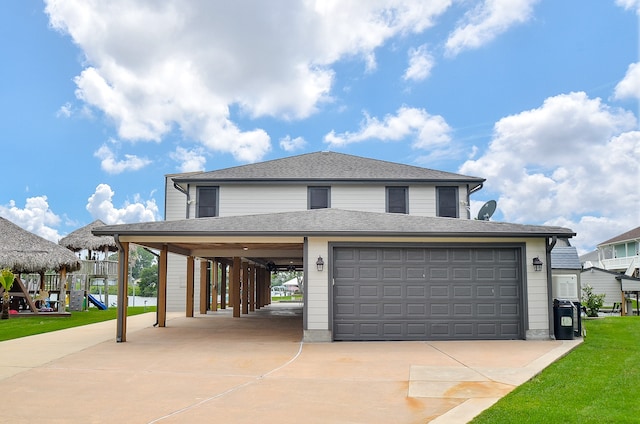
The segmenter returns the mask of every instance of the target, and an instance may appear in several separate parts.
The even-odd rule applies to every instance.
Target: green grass
[[[115,319],[117,312],[117,308],[110,308],[106,310],[98,310],[92,307],[89,311],[71,312],[71,316],[63,317],[37,315],[26,317],[12,317],[7,320],[0,320],[0,341],[2,341],[59,330]],[[148,312],[152,312],[156,310],[156,306],[150,307],[139,306],[141,307],[128,307],[127,312],[129,316]]]
[[[473,420],[474,424],[489,423],[635,423],[640,421],[640,319],[636,317],[608,317],[599,319],[583,321],[588,334],[582,344],[527,383],[523,384]]]

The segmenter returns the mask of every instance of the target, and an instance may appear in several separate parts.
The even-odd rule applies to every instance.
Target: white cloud
[[[96,188],[95,192],[88,198],[88,202],[86,208],[93,218],[101,220],[107,224],[116,224],[155,221],[159,219],[159,212],[158,207],[154,199],[143,201],[137,194],[132,203],[127,201],[121,208],[114,207],[113,200],[114,193],[108,184],[99,184]]]
[[[464,50],[477,48],[490,42],[514,25],[525,22],[531,18],[534,4],[540,0],[484,0],[480,5],[465,14],[463,20],[450,35],[445,45],[448,55],[455,55]]]
[[[56,114],[56,118],[57,117],[69,118],[72,114],[72,110],[73,111],[71,103],[67,102],[62,106],[59,109]]]
[[[0,205],[0,215],[24,229],[53,242],[57,243],[61,237],[57,230],[54,227],[60,224],[61,218],[52,211],[49,206],[47,196],[38,196],[27,198],[23,209],[16,206],[15,201],[11,200],[8,206]]]
[[[640,99],[640,62],[630,64],[624,78],[616,85],[614,93],[614,98],[619,99],[631,98]]]
[[[333,147],[337,147],[367,140],[398,141],[410,138],[414,141],[411,145],[415,148],[425,149],[449,143],[451,129],[442,116],[429,114],[423,109],[401,107],[395,115],[386,115],[382,120],[365,114],[365,119],[361,124],[359,131],[354,133],[348,132],[337,134],[333,130],[324,137],[324,141]]]
[[[115,123],[120,138],[124,140],[160,140],[174,128],[212,150],[230,153],[242,161],[258,161],[270,150],[270,138],[262,128],[243,130],[232,120],[229,107],[236,104],[250,117],[272,116],[281,119],[302,119],[316,112],[322,103],[330,100],[334,74],[332,65],[343,58],[356,57],[363,60],[367,69],[375,69],[375,50],[392,37],[411,32],[418,33],[433,25],[433,21],[450,6],[452,0],[405,0],[291,2],[282,0],[245,2],[218,2],[171,0],[160,2],[117,0],[106,2],[88,2],[81,0],[47,0],[46,10],[53,28],[70,35],[86,57],[86,68],[75,78],[77,98],[103,113]]]
[[[117,160],[112,150],[107,145],[102,145],[93,155],[101,160],[101,168],[106,172],[110,174],[118,174],[127,171],[133,171],[138,170],[150,164],[152,162],[145,158],[140,158],[134,155],[125,154],[125,160]]]
[[[416,49],[415,48],[409,49],[409,65],[403,77],[406,80],[420,81],[425,79],[429,76],[434,63],[434,58],[428,51],[426,45],[422,45]]]
[[[297,137],[293,139],[288,135],[281,139],[280,140],[280,148],[288,152],[292,152],[301,149],[307,144],[303,137]]]
[[[630,9],[632,10],[636,9],[635,10],[638,15],[640,15],[640,0],[616,0],[616,4],[628,10]]]
[[[206,158],[203,149],[199,148],[188,150],[181,147],[177,147],[175,152],[170,153],[170,158],[180,163],[179,168],[180,172],[186,172],[203,171],[206,163]]]
[[[493,139],[488,150],[476,160],[468,160],[459,171],[469,175],[480,175],[486,178],[485,190],[501,193],[498,206],[506,221],[528,223],[554,224],[562,221],[575,231],[603,217],[615,221],[620,228],[634,228],[638,221],[637,178],[640,173],[640,166],[637,160],[640,155],[640,132],[634,131],[636,120],[633,114],[625,110],[612,108],[602,103],[600,99],[591,99],[583,92],[560,95],[546,99],[541,107],[501,119],[495,126]],[[585,231],[576,238],[577,243],[589,248],[586,236],[590,231]]]

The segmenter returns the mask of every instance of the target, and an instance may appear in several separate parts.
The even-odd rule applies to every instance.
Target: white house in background
[[[628,276],[624,274],[595,267],[585,268],[581,273],[581,281],[583,286],[588,285],[592,287],[595,294],[605,294],[604,305],[604,309],[611,309],[614,305],[618,304],[617,310],[625,314],[627,309],[626,299],[634,298],[637,300],[640,293],[640,279]]]
[[[582,256],[581,259],[585,268],[595,267],[606,270],[622,273],[628,276],[636,277],[640,277],[640,227],[635,228],[599,244],[596,251]]]
[[[503,223],[471,219],[468,207],[471,195],[481,189],[485,179],[332,152],[319,152],[208,172],[166,175],[165,221],[107,226],[95,232],[115,236],[125,257],[129,242],[160,250],[159,326],[164,326],[166,310],[183,310],[192,317],[195,301],[206,313],[209,282],[199,267],[218,262],[229,270],[234,313],[237,318],[269,303],[263,288],[269,283],[269,270],[292,269],[304,271],[303,333],[305,341],[362,340],[425,340],[544,339],[553,336],[551,252],[557,240],[570,238],[576,234],[568,228]],[[124,315],[118,321],[119,341],[124,341],[126,326]],[[120,279],[120,292],[126,293],[126,276]],[[193,281],[200,275],[200,285]]]

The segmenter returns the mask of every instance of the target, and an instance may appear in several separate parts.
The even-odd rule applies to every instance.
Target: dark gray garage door
[[[436,340],[523,339],[522,308],[522,284],[520,248],[440,248],[360,247],[335,247],[333,251],[333,336],[335,340]]]

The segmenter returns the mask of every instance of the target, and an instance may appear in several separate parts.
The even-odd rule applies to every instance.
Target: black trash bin
[[[574,340],[574,312],[573,314],[574,307],[571,301],[567,300],[554,299],[553,312],[554,310],[554,329],[556,340]]]

